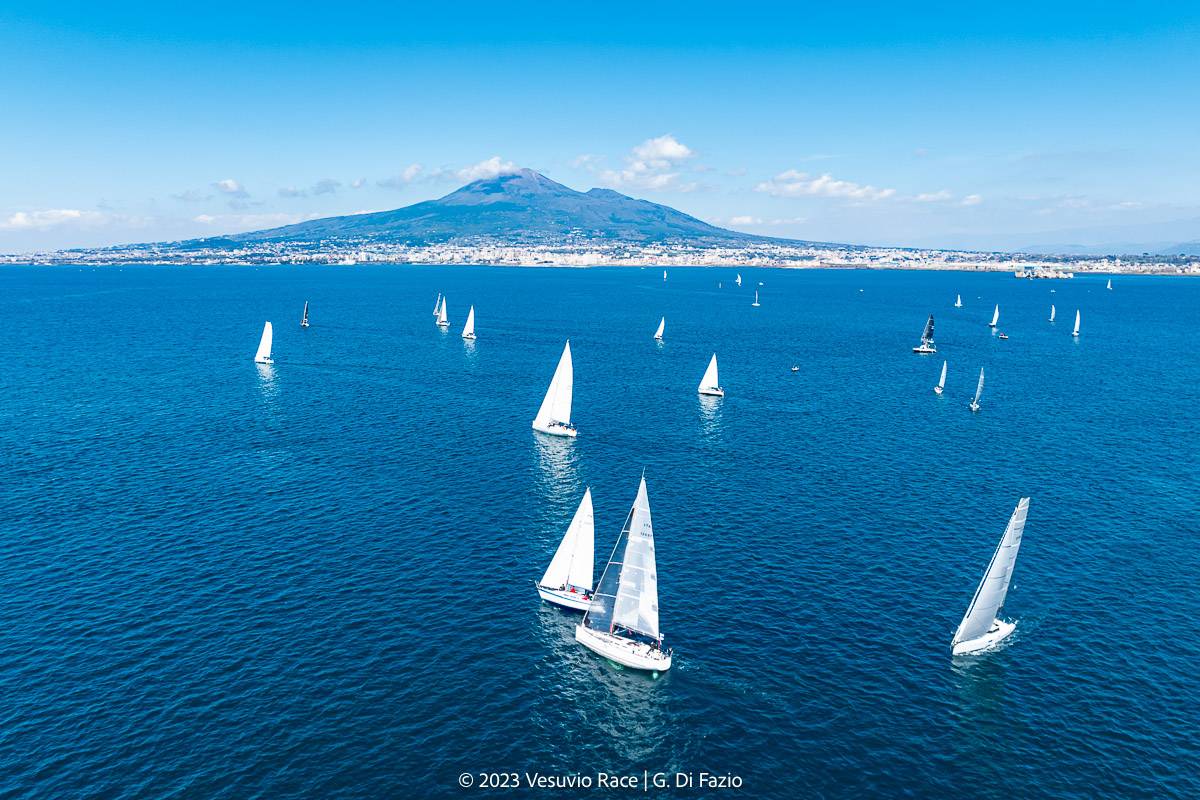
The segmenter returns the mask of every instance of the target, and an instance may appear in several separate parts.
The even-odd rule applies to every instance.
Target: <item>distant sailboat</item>
[[[956,300],[953,307],[961,308],[962,306],[961,294],[956,295]]]
[[[654,335],[654,340],[662,341],[664,333],[665,327],[665,317],[663,317]]]
[[[575,610],[587,611],[592,594],[594,559],[594,521],[592,500],[589,487],[585,493],[545,573],[537,584],[537,589],[541,598],[551,603]]]
[[[1055,320],[1056,314],[1056,309],[1054,304],[1052,304],[1049,320],[1052,324]]]
[[[1106,287],[1106,289],[1111,290],[1112,290],[1112,283],[1111,279],[1108,279]]]
[[[920,354],[929,354],[936,353],[936,349],[934,343],[934,316],[930,314],[922,334],[920,344],[912,348],[912,352]]]
[[[984,384],[984,370],[981,368],[976,391],[974,398],[969,405],[969,407],[972,412],[976,412],[980,410],[980,405],[979,401]]]
[[[476,336],[474,331],[475,327],[474,320],[474,310],[473,305],[470,308],[463,331],[461,335],[464,340],[475,340]]]
[[[752,307],[760,307],[757,288],[755,291],[755,298],[753,304],[752,302]]]
[[[273,339],[273,330],[271,322],[267,321],[265,323],[260,342],[254,361],[259,364],[274,364],[271,354]]]
[[[742,278],[739,272],[736,277],[735,281],[736,285],[740,287],[742,284]]]
[[[719,384],[717,358],[715,353],[714,353],[704,374],[698,388],[699,394],[720,397],[724,397],[724,390]]]
[[[666,282],[667,280],[667,270],[664,270],[663,273],[663,281]]]
[[[449,323],[447,313],[446,298],[442,296],[436,322],[436,325],[442,328],[449,328]]]
[[[651,515],[644,476],[640,482],[638,493],[581,623],[575,628],[576,641],[601,656],[626,667],[659,673],[668,670],[672,663],[672,651],[662,647],[663,637],[660,630],[655,549]]]
[[[1077,309],[1072,336],[1077,338],[1080,334],[1080,311]]]
[[[433,316],[436,317],[439,315],[441,307],[442,300],[442,296],[440,292],[439,292],[435,301],[435,307],[433,311]]]
[[[1022,497],[1017,505],[967,611],[952,640],[952,655],[956,656],[979,652],[993,647],[1011,634],[1015,628],[1016,623],[1002,620],[999,615],[1003,607],[1021,542],[1028,512],[1029,497]]]
[[[533,429],[546,434],[560,436],[575,437],[578,433],[570,421],[571,417],[573,386],[573,367],[569,339],[566,343],[547,392],[532,424]]]
[[[944,360],[938,384],[934,388],[934,392],[939,395],[943,394],[947,373],[947,366],[948,362]]]
[[[308,301],[305,302],[303,310],[302,319],[300,325],[303,329],[309,327],[308,311],[309,305]]]
[[[989,325],[990,327],[995,328],[997,325],[1000,314],[998,304],[995,307],[993,317]]]

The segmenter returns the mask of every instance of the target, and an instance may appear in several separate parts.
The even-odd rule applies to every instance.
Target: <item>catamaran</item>
[[[659,673],[671,668],[672,650],[663,648],[663,637],[660,631],[655,550],[651,515],[644,476],[640,482],[638,493],[581,623],[576,627],[575,640],[599,655],[626,667]]]
[[[594,550],[594,521],[592,500],[589,487],[585,493],[545,573],[536,585],[541,598],[551,603],[578,611],[587,611],[592,594]]]
[[[752,302],[752,307],[760,307],[757,288],[755,291],[755,298],[753,304]]]
[[[715,353],[714,353],[704,374],[698,388],[698,393],[704,395],[724,397],[724,390],[719,384],[717,358]]]
[[[995,307],[993,317],[990,323],[989,322],[989,327],[996,328],[1000,314],[998,304]]]
[[[947,366],[948,362],[944,360],[938,384],[934,388],[934,392],[939,395],[943,394],[947,373]]]
[[[991,648],[1009,636],[1015,628],[1016,623],[1000,619],[999,615],[1005,601],[1027,517],[1029,497],[1022,497],[1017,505],[967,611],[954,636],[952,643],[952,655],[956,656],[978,652]]]
[[[1078,338],[1080,334],[1080,311],[1077,309],[1073,331],[1071,336]]]
[[[464,340],[475,340],[476,336],[474,330],[474,310],[473,305],[470,308],[463,331],[461,335]]]
[[[663,336],[665,329],[665,317],[663,317],[654,335],[654,339],[661,342],[663,340]]]
[[[273,330],[271,322],[267,321],[265,323],[260,342],[254,361],[259,364],[274,364],[271,354],[273,338]]]
[[[962,308],[961,294],[956,295],[956,300],[953,306],[957,308]]]
[[[444,329],[449,327],[449,323],[447,313],[446,298],[442,296],[436,323],[436,325]]]
[[[308,301],[305,301],[302,317],[300,325],[303,329],[309,327],[308,312],[309,305]]]
[[[1056,309],[1054,304],[1052,304],[1049,320],[1052,324],[1055,320],[1056,314]]]
[[[934,345],[934,316],[931,314],[928,319],[921,337],[921,343],[917,346],[913,347],[912,352],[920,354],[929,354],[936,353],[936,349]]]
[[[570,423],[573,389],[573,367],[569,339],[565,346],[548,389],[532,425],[534,430],[551,435],[573,437],[577,435],[576,428]]]
[[[981,367],[980,373],[977,385],[977,389],[973,400],[969,405],[970,410],[977,413],[980,409],[980,405],[979,401],[984,384],[984,369]]]

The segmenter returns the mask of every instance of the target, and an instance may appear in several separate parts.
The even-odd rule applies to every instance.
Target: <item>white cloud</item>
[[[759,225],[763,224],[763,219],[746,215],[741,216],[734,216],[729,219],[729,224],[737,226],[755,225]]]
[[[695,154],[692,150],[677,140],[670,133],[656,138],[649,139],[632,149],[632,155],[635,160],[647,162],[674,162],[690,158]]]
[[[691,191],[700,187],[694,183],[674,186],[680,175],[677,170],[681,163],[694,157],[695,152],[669,134],[646,140],[632,149],[625,159],[626,167],[620,170],[606,170],[601,173],[602,180],[612,187],[632,186],[643,189],[655,190],[675,187],[682,191]]]
[[[350,185],[352,189],[360,189],[365,185],[367,181],[365,177],[361,177],[352,181]]]
[[[340,181],[333,179],[327,178],[319,180],[315,183],[311,190],[314,195],[331,194],[335,193],[342,185]]]
[[[925,203],[932,202],[940,202],[949,200],[953,197],[952,193],[944,189],[937,192],[917,194],[913,199],[917,202]]]
[[[92,226],[105,224],[110,220],[110,216],[100,212],[71,209],[52,209],[37,211],[25,211],[15,212],[0,222],[0,228],[11,230],[43,230],[64,225],[82,226]]]
[[[413,163],[408,166],[398,175],[380,180],[377,185],[384,188],[401,189],[405,187],[422,174],[424,167],[418,163]]]
[[[983,201],[983,197],[979,194],[970,194],[963,198],[960,205],[967,206],[972,206],[981,204]]]
[[[293,198],[306,196],[307,193],[303,190],[295,187],[282,187],[278,189],[278,196],[285,198]]]
[[[865,201],[876,201],[886,199],[895,195],[895,190],[888,188],[882,189],[872,186],[836,179],[827,173],[815,177],[796,170],[787,170],[766,181],[760,183],[755,187],[756,191],[782,197],[813,196],[822,196]]]
[[[250,195],[239,182],[231,178],[221,180],[217,181],[212,184],[213,188],[223,193],[232,197],[244,198]]]
[[[504,161],[497,155],[476,164],[458,170],[456,174],[459,179],[469,182],[517,172],[519,168],[512,161]]]
[[[317,218],[322,215],[316,213],[302,214],[277,213],[243,214],[222,214],[218,215],[202,214],[195,216],[192,221],[203,225],[218,227],[224,230],[253,230],[281,226]]]

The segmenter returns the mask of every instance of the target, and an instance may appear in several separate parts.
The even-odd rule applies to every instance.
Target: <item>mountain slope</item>
[[[671,208],[602,188],[580,193],[527,168],[517,172],[472,182],[441,198],[389,211],[319,219],[282,227],[223,237],[234,242],[313,241],[328,239],[361,239],[415,243],[437,242],[480,236],[527,240],[579,233],[588,237],[619,241],[648,242],[681,239],[717,242],[745,242],[763,238],[716,227]]]

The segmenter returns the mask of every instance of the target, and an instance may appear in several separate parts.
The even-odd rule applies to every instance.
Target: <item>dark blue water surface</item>
[[[1200,796],[1200,478],[1199,280],[1148,276],[1028,282],[1003,274],[746,270],[739,290],[729,269],[590,270],[390,267],[7,268],[0,272],[0,795],[39,797],[423,797],[515,794],[456,787],[460,772],[537,770],[545,774],[704,771],[740,775],[745,796]],[[657,679],[613,668],[572,641],[576,616],[539,603],[534,587],[587,485],[595,496],[598,563],[608,555],[645,468],[656,532],[662,625],[676,665]],[[950,639],[1019,496],[1032,496],[1028,526],[1005,613],[1020,624],[1007,645],[980,658],[951,660]],[[566,337],[574,348],[576,442],[542,439],[530,425]],[[727,397],[703,406],[695,387],[714,349]],[[252,359],[264,319],[275,323],[275,368],[259,372]],[[937,315],[937,356],[911,354],[928,312]],[[438,291],[448,294],[451,332],[436,329],[431,312]],[[458,335],[469,304],[476,305],[478,342],[466,346]],[[966,410],[981,365],[989,374],[979,415]],[[946,396],[931,393],[944,356],[950,361]],[[985,326],[999,301],[1004,342]],[[1083,337],[1069,336],[1076,307],[1083,309]],[[303,301],[311,300],[311,329],[298,328]],[[650,338],[665,314],[666,342]],[[760,279],[762,308],[749,306]]]

